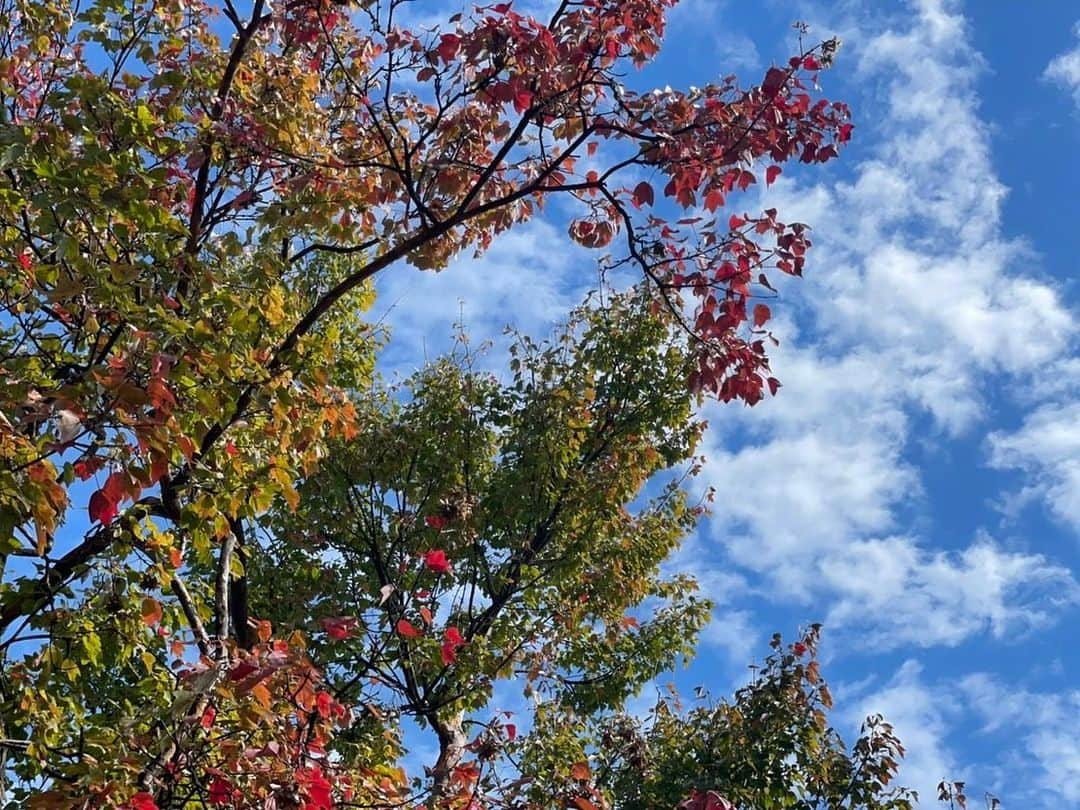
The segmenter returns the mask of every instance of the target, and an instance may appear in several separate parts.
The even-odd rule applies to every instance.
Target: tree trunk
[[[432,804],[436,807],[440,806],[440,802],[452,794],[452,783],[454,771],[464,757],[468,741],[463,729],[463,712],[457,712],[448,718],[440,718],[433,715],[427,718],[436,732],[439,742],[439,755],[436,763],[431,772],[433,782],[432,791]]]

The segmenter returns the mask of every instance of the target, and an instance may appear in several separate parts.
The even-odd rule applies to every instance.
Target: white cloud
[[[702,633],[701,641],[704,645],[722,650],[730,663],[737,665],[744,665],[763,649],[761,642],[762,634],[755,621],[752,612],[745,610],[719,610],[714,612],[709,624]]]
[[[1072,575],[1043,556],[1001,546],[982,536],[967,546],[946,537],[954,551],[933,550],[911,525],[910,508],[921,504],[921,479],[908,454],[920,415],[931,415],[931,441],[972,432],[985,424],[993,406],[987,390],[994,377],[1025,381],[1065,353],[1078,327],[1053,287],[1020,272],[1033,260],[1024,246],[1003,237],[1000,210],[1006,192],[992,168],[986,129],[979,119],[973,84],[982,60],[968,45],[966,23],[950,4],[926,0],[913,6],[909,16],[882,34],[880,18],[866,23],[876,34],[845,24],[853,54],[842,53],[841,65],[855,62],[858,81],[885,100],[883,109],[863,111],[855,137],[870,144],[851,181],[805,187],[788,177],[765,196],[785,219],[813,223],[815,238],[808,275],[796,294],[808,302],[797,339],[781,320],[777,331],[801,348],[776,351],[773,364],[785,386],[780,395],[749,412],[726,409],[709,414],[714,426],[707,438],[710,482],[718,488],[717,518],[705,529],[736,564],[767,576],[778,597],[824,605],[834,624],[873,631],[864,641],[872,646],[954,644],[985,630],[1003,639],[1050,623],[1077,595]],[[783,319],[788,287],[774,311]]]
[[[993,433],[989,438],[992,465],[1001,468],[1019,468],[1029,476],[1023,495],[1043,497],[1049,505],[1054,515],[1080,533],[1080,400],[1059,404],[1047,404],[1037,408],[1027,416],[1019,429],[1011,433],[1000,431]]]
[[[954,645],[987,628],[996,638],[1011,640],[1051,623],[1064,607],[1080,604],[1080,590],[1067,569],[1053,564],[1040,555],[1006,552],[985,535],[958,553],[924,551],[907,538],[858,541],[819,562],[820,577],[838,596],[826,619],[825,625],[863,629],[866,638],[879,647]]]
[[[1075,103],[1080,107],[1080,41],[1073,48],[1058,55],[1048,64],[1043,73],[1044,78],[1059,84],[1067,90],[1071,92]],[[1076,35],[1080,40],[1080,21],[1074,28]]]
[[[1007,683],[996,675],[980,672],[953,679],[927,679],[921,662],[909,658],[883,686],[873,689],[872,681],[837,687],[843,693],[857,696],[842,714],[848,726],[855,727],[869,714],[881,713],[893,726],[908,753],[901,766],[898,783],[918,790],[923,808],[936,806],[936,785],[941,779],[966,781],[971,806],[981,806],[983,792],[997,793],[1005,806],[1047,810],[1080,805],[1080,740],[1074,727],[1080,712],[1080,689],[1043,693]],[[960,739],[997,753],[976,763],[965,761],[953,751]],[[964,720],[976,722],[977,727],[960,729]]]
[[[983,733],[999,733],[1008,738],[1011,752],[1010,772],[1013,776],[1012,784],[1005,786],[1017,803],[1026,799],[1029,806],[1038,801],[1037,795],[1026,795],[1041,791],[1056,796],[1074,806],[1080,804],[1080,737],[1076,732],[1076,718],[1080,716],[1080,689],[1056,693],[1034,692],[1012,686],[989,674],[978,673],[966,677],[959,683],[959,689],[966,702],[983,721]],[[1060,806],[1060,801],[1045,801],[1045,807]]]

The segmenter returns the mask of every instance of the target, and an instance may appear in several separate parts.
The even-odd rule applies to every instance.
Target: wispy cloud
[[[1001,732],[1009,737],[1010,762],[1009,769],[1014,778],[1010,791],[1016,802],[1028,801],[1028,806],[1059,807],[1061,798],[1073,806],[1080,804],[1080,737],[1076,732],[1076,719],[1080,714],[1080,690],[1059,692],[1034,692],[1005,682],[991,674],[979,673],[965,677],[959,684],[959,690],[969,707],[984,722],[983,733]],[[1056,797],[1057,801],[1048,798],[1047,794]]]
[[[1045,78],[1058,84],[1071,93],[1074,101],[1080,108],[1080,41],[1073,48],[1058,55],[1047,65],[1043,74]],[[1080,22],[1073,29],[1079,41],[1080,39]]]
[[[811,276],[797,291],[809,300],[793,350],[783,346],[774,359],[785,386],[780,396],[747,414],[727,409],[713,413],[707,451],[719,497],[716,520],[706,529],[727,558],[772,580],[779,596],[816,605],[840,626],[876,631],[863,641],[877,646],[955,644],[986,629],[1001,637],[1051,622],[1076,599],[1076,583],[1068,570],[1041,555],[1001,546],[983,535],[963,546],[965,538],[924,537],[909,514],[922,503],[921,477],[910,452],[917,439],[937,442],[986,429],[1002,379],[1023,380],[1068,349],[1077,323],[1052,286],[1021,272],[1027,249],[1002,235],[1001,206],[1006,193],[991,164],[986,128],[978,118],[974,84],[983,64],[968,43],[966,22],[948,3],[925,0],[883,32],[880,20],[845,25],[861,85],[874,88],[884,104],[863,115],[861,136],[871,144],[850,181],[808,186],[784,179],[766,197],[790,218],[816,224]],[[944,539],[951,551],[933,548]]]
[[[1019,429],[1011,433],[1003,431],[994,432],[989,438],[992,465],[1001,468],[1018,468],[1024,471],[1026,482],[1020,497],[1025,501],[1034,496],[1045,500],[1055,515],[1080,534],[1080,401],[1045,404],[1028,415]]]

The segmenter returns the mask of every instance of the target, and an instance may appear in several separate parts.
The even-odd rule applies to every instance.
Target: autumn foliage
[[[769,273],[802,274],[810,231],[773,210],[748,213],[737,202],[753,183],[774,183],[785,162],[826,163],[851,136],[847,108],[816,96],[816,78],[834,57],[835,40],[804,50],[747,86],[731,78],[691,91],[637,92],[623,78],[659,52],[669,0],[555,2],[545,20],[519,13],[511,2],[480,6],[433,29],[409,24],[405,2],[254,1],[242,14],[232,3],[0,0],[0,458],[0,604],[4,769],[37,806],[304,806],[420,802],[390,750],[371,743],[390,728],[342,683],[375,677],[374,658],[335,659],[327,650],[375,638],[406,684],[405,700],[456,755],[432,767],[437,801],[479,781],[457,768],[465,766],[462,717],[440,714],[462,695],[422,712],[410,655],[442,673],[469,661],[474,678],[497,661],[477,658],[496,624],[444,623],[433,606],[364,557],[377,624],[350,609],[292,614],[266,599],[274,577],[256,578],[297,554],[289,515],[319,515],[314,482],[373,425],[372,375],[379,336],[363,319],[376,273],[442,269],[463,252],[477,254],[558,197],[573,211],[567,237],[640,276],[633,317],[645,325],[642,351],[679,345],[667,415],[692,430],[688,404],[696,393],[753,404],[778,386],[767,365]],[[480,573],[464,544],[462,503],[451,501],[410,527],[402,558],[431,594]],[[636,460],[604,509],[628,504],[652,474],[690,455],[691,446],[650,457],[647,433],[621,435]],[[280,574],[301,596],[335,589],[311,559]],[[508,538],[490,563],[515,582],[537,564]],[[628,592],[627,610],[646,597],[655,560],[650,556]],[[590,609],[560,606],[544,621],[582,621]],[[566,443],[579,427],[535,437],[530,441]],[[563,476],[588,453],[564,446]],[[572,393],[581,419],[590,408],[584,387]],[[612,707],[631,684],[593,700]],[[538,523],[514,541],[535,543]],[[512,723],[488,731],[513,739]],[[529,504],[503,504],[511,517]]]

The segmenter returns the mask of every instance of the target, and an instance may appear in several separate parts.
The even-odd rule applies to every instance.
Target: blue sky
[[[850,731],[867,712],[881,712],[894,722],[910,753],[902,777],[929,800],[940,777],[967,779],[974,795],[993,790],[1012,808],[1080,806],[1080,655],[1076,627],[1080,612],[1080,310],[1075,279],[1080,148],[1080,6],[1070,2],[780,2],[744,3],[685,0],[672,14],[666,50],[656,64],[630,80],[639,87],[701,84],[733,71],[749,82],[797,48],[791,21],[806,20],[820,39],[837,33],[845,42],[836,65],[822,80],[826,95],[850,102],[857,127],[851,147],[826,167],[788,168],[773,187],[738,202],[748,208],[777,206],[785,219],[810,223],[816,236],[805,280],[785,284],[772,310],[782,343],[773,364],[784,385],[779,397],[753,408],[709,406],[704,478],[718,493],[714,514],[672,562],[673,569],[693,570],[718,607],[695,664],[677,680],[726,690],[740,681],[775,629],[791,635],[801,623],[825,622],[827,671],[838,695],[837,717]],[[459,316],[476,339],[498,336],[507,323],[542,336],[595,281],[594,256],[568,244],[560,221],[536,221],[500,239],[481,260],[464,258],[438,276],[394,267],[379,281],[379,309],[394,330],[383,368],[407,371],[444,346]]]

